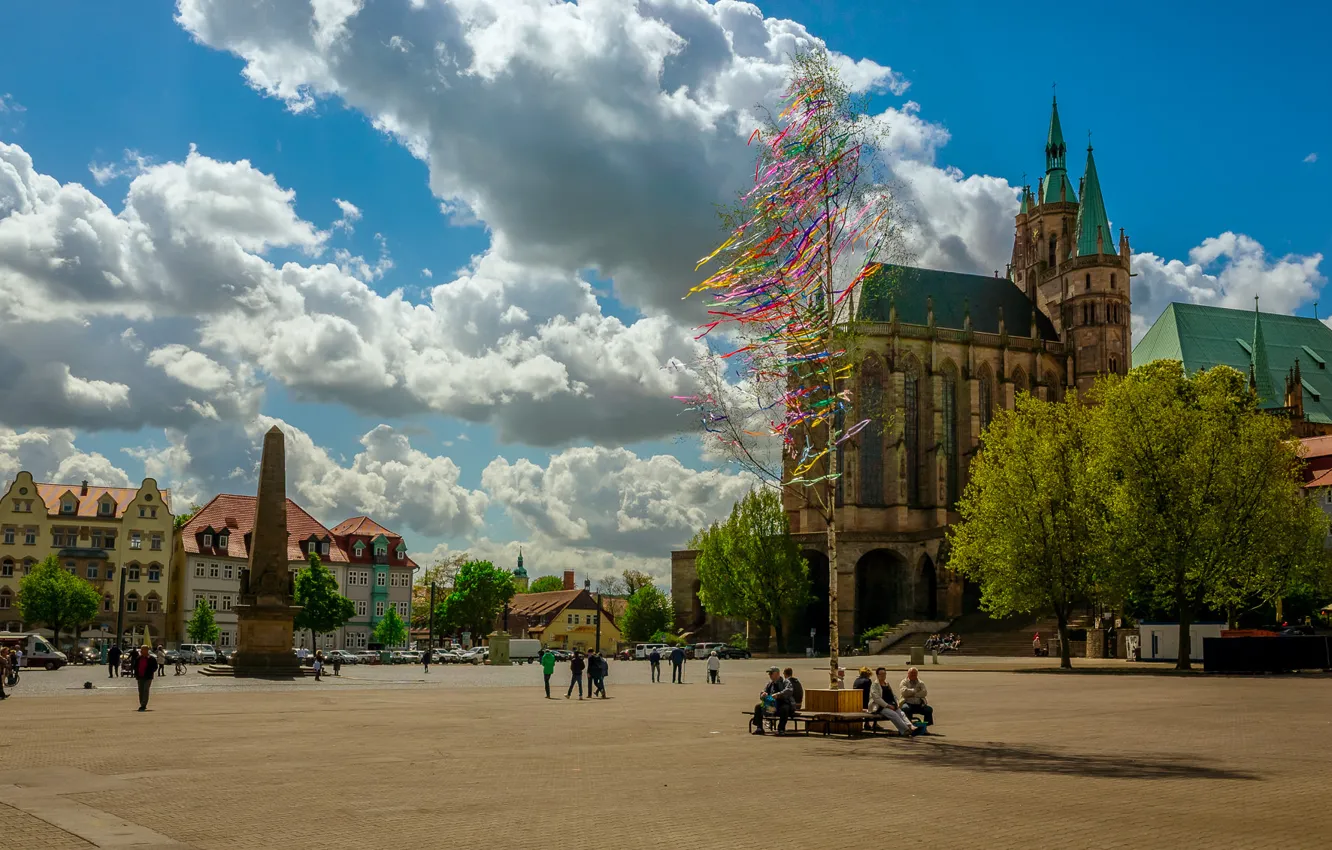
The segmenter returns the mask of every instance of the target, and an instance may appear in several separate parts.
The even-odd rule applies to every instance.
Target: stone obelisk
[[[285,450],[283,432],[274,425],[264,436],[254,520],[250,537],[248,567],[242,574],[239,603],[233,607],[237,615],[238,649],[232,664],[234,676],[241,677],[287,678],[301,676],[302,672],[293,648],[293,618],[298,608],[292,605],[293,583],[288,567],[288,540],[285,487]]]

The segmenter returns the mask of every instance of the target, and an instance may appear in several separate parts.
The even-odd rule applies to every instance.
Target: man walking
[[[575,686],[577,686],[579,693],[579,700],[583,700],[583,694],[582,675],[585,668],[584,660],[579,652],[575,651],[571,659],[571,681],[566,695],[566,699],[570,698]]]
[[[156,650],[155,657],[158,669],[157,675],[165,675],[166,659],[166,653],[163,645],[159,644]]]
[[[18,684],[23,666],[23,650],[21,646],[15,647],[10,656],[10,664],[9,683],[12,687]]]
[[[149,646],[145,645],[139,647],[138,656],[134,659],[133,670],[133,675],[136,680],[139,698],[139,712],[146,711],[149,698],[151,685],[157,669],[157,662],[153,657]]]
[[[425,651],[422,657],[424,669],[424,673],[429,673],[429,669],[432,659],[432,649],[428,647]]]
[[[550,686],[550,680],[554,672],[556,660],[552,650],[546,649],[541,656],[545,693],[545,698],[551,699]]]
[[[602,655],[594,651],[590,653],[588,662],[589,666],[589,698],[599,694],[604,700],[606,697],[604,678],[608,670],[608,663]]]
[[[115,678],[119,673],[122,655],[121,649],[119,645],[112,645],[109,650],[107,657],[109,678]]]
[[[683,666],[685,662],[685,652],[681,647],[677,646],[672,649],[670,655],[670,659],[672,667],[672,683],[683,683]]]
[[[661,658],[661,654],[657,648],[653,647],[648,655],[651,671],[651,681],[655,683],[659,683],[661,674],[660,668]]]

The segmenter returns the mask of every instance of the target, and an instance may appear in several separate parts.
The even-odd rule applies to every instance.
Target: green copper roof
[[[1021,194],[1020,213],[1024,214],[1030,211],[1032,195],[1029,186],[1024,186]]]
[[[928,298],[932,297],[936,327],[964,330],[966,314],[970,313],[973,331],[999,333],[999,315],[1002,310],[1007,333],[1025,338],[1031,334],[1032,303],[1013,282],[1006,278],[901,266],[885,266],[881,272],[865,282],[858,313],[860,320],[886,322],[890,320],[890,309],[895,303],[899,322],[926,326],[928,322]],[[1037,310],[1037,331],[1040,337],[1051,341],[1060,339],[1047,316]]]
[[[1076,192],[1064,170],[1060,168],[1049,172],[1044,181],[1043,196],[1040,202],[1044,204],[1060,202],[1077,203],[1077,197]]]
[[[1052,104],[1052,111],[1046,147],[1047,171],[1065,168],[1065,157],[1066,147],[1062,133],[1057,106],[1057,99],[1053,99]]]
[[[1284,397],[1270,397],[1261,388],[1266,384],[1273,396],[1276,388],[1284,388],[1286,374],[1299,358],[1305,388],[1303,401],[1306,417],[1313,422],[1332,425],[1332,369],[1325,364],[1332,359],[1332,330],[1316,319],[1265,313],[1259,318],[1250,311],[1177,303],[1172,303],[1161,315],[1133,350],[1132,361],[1135,367],[1158,359],[1179,359],[1190,372],[1222,364],[1232,366],[1247,376],[1252,369],[1264,407],[1284,406]]]
[[[1255,298],[1255,304],[1252,339],[1250,355],[1251,363],[1251,374],[1258,396],[1260,406],[1283,406],[1285,400],[1277,396],[1272,382],[1260,315]]]
[[[1097,235],[1101,235],[1102,251],[1107,254],[1118,253],[1111,235],[1091,148],[1089,145],[1083,185],[1083,198],[1078,212],[1076,225],[1077,235],[1077,256],[1097,255]]]

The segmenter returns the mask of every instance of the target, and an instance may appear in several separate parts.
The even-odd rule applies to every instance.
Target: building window
[[[320,551],[322,555],[329,555],[330,546],[329,542],[325,541],[320,544]]]
[[[229,580],[233,579],[233,565],[229,563],[222,565],[222,578]]]
[[[132,591],[126,596],[125,603],[126,611],[132,613],[138,612],[139,599],[138,594]]]
[[[109,594],[104,596],[102,602],[102,612],[109,612],[112,610],[113,602],[112,598]]]
[[[1090,290],[1091,286],[1091,276],[1088,272],[1085,279],[1085,289]]]
[[[869,421],[860,434],[860,483],[859,503],[866,506],[882,506],[884,502],[883,471],[882,374],[878,359],[871,359],[866,362],[860,381],[861,418]],[[841,469],[843,477],[847,470]]]
[[[1109,371],[1112,373],[1117,373],[1118,369],[1117,357],[1113,355],[1109,357]]]
[[[148,569],[148,582],[159,582],[161,578],[161,567],[157,564],[151,564]]]
[[[160,550],[162,547],[162,535],[159,533],[153,533],[151,536],[151,543],[150,548],[153,550]]]
[[[99,576],[99,566],[97,562],[89,562],[86,567],[86,575],[89,580],[96,580]]]
[[[353,548],[356,557],[360,557],[364,555],[365,546],[362,541],[357,541]]]
[[[375,587],[386,587],[386,581],[387,577],[385,571],[377,571],[375,577]]]
[[[221,603],[222,607],[221,610],[226,611],[231,611],[233,604],[233,596],[229,594],[223,594],[221,597]]]
[[[140,566],[137,564],[132,564],[127,567],[127,581],[140,581]]]
[[[10,609],[12,602],[12,594],[9,588],[5,587],[6,588],[0,588],[0,610]]]
[[[907,374],[904,383],[904,447],[906,455],[907,501],[909,506],[919,506],[919,421],[920,415],[918,399],[919,379],[913,375]]]
[[[195,572],[194,570],[195,577],[201,578],[205,576],[205,567],[203,562],[197,562],[195,566]]]
[[[951,507],[955,505],[959,497],[958,417],[957,412],[957,378],[953,373],[948,372],[944,374],[942,406],[943,448],[946,466],[945,484],[947,505]]]
[[[228,647],[232,646],[232,633],[228,630],[223,630],[219,632],[219,642],[222,647]]]
[[[229,535],[225,534],[218,535],[218,546],[224,550],[228,548],[229,542]]]
[[[1051,235],[1048,242],[1048,264],[1050,268],[1055,268],[1057,265],[1057,236]]]
[[[220,569],[219,564],[215,563],[209,563],[209,578],[218,578],[220,574]]]
[[[68,572],[72,575],[77,575],[77,567],[76,562],[72,560],[65,561],[65,567]]]
[[[203,605],[205,600],[203,594],[197,592],[194,597],[194,606],[196,609]]]
[[[980,427],[982,431],[989,426],[992,416],[992,382],[989,374],[985,373],[980,376],[979,383],[979,409]]]
[[[148,613],[160,613],[160,599],[155,595],[150,594],[146,599],[146,609]]]
[[[213,543],[212,538],[212,534],[208,533],[204,533],[202,540],[202,545],[205,547],[212,547]]]
[[[141,519],[146,517],[146,508],[141,505],[138,509],[138,515]]]
[[[25,576],[30,574],[35,563],[34,559],[28,558],[23,561],[23,569],[22,571]]]
[[[103,516],[112,516],[114,509],[114,503],[109,500],[103,500],[99,505],[99,513]]]
[[[71,515],[75,513],[77,505],[75,501],[71,500],[64,500],[61,504],[61,513]]]
[[[375,617],[383,617],[385,613],[385,602],[381,600],[376,602],[375,613]]]
[[[219,594],[207,594],[207,598],[209,607],[216,611],[219,609]]]
[[[108,581],[114,577],[115,569],[113,565],[108,564],[105,569],[105,577]]]
[[[91,533],[91,548],[102,548],[102,530],[94,529]]]
[[[14,562],[10,559],[4,559],[4,561],[0,563],[0,577],[12,577],[14,574]]]
[[[1112,290],[1116,288],[1116,277],[1115,273],[1110,273],[1110,287]]]
[[[359,600],[355,602],[356,610],[356,616],[366,616],[368,608],[368,603],[364,600]]]
[[[30,528],[25,529],[25,545],[36,545],[36,529]]]
[[[136,550],[141,549],[141,533],[137,531],[131,531],[129,538],[129,543],[130,549]]]
[[[16,532],[14,528],[6,527],[3,532],[3,540],[5,545],[13,545],[15,542]]]
[[[108,530],[104,532],[104,543],[103,548],[112,549],[115,547],[116,539],[116,532]]]

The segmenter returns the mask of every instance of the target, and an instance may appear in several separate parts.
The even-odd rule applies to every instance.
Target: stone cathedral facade
[[[1021,391],[1055,400],[1074,387],[1084,391],[1099,374],[1126,372],[1130,364],[1130,246],[1123,232],[1112,236],[1090,144],[1083,175],[1076,190],[1067,172],[1067,150],[1055,102],[1045,145],[1046,170],[1035,189],[1023,187],[1006,277],[892,266],[867,290],[858,309],[866,337],[854,387],[857,418],[872,422],[840,450],[838,554],[839,645],[848,645],[866,628],[910,619],[947,620],[976,608],[976,590],[947,568],[946,527],[958,519],[956,508],[983,430],[999,407],[1011,409]],[[829,575],[823,520],[794,494],[786,500],[792,529],[810,564],[812,602],[787,625],[796,650],[812,642],[821,652],[828,648],[827,604]],[[710,617],[699,601],[693,551],[672,552],[672,591],[678,624],[702,639],[728,638],[737,625]]]

